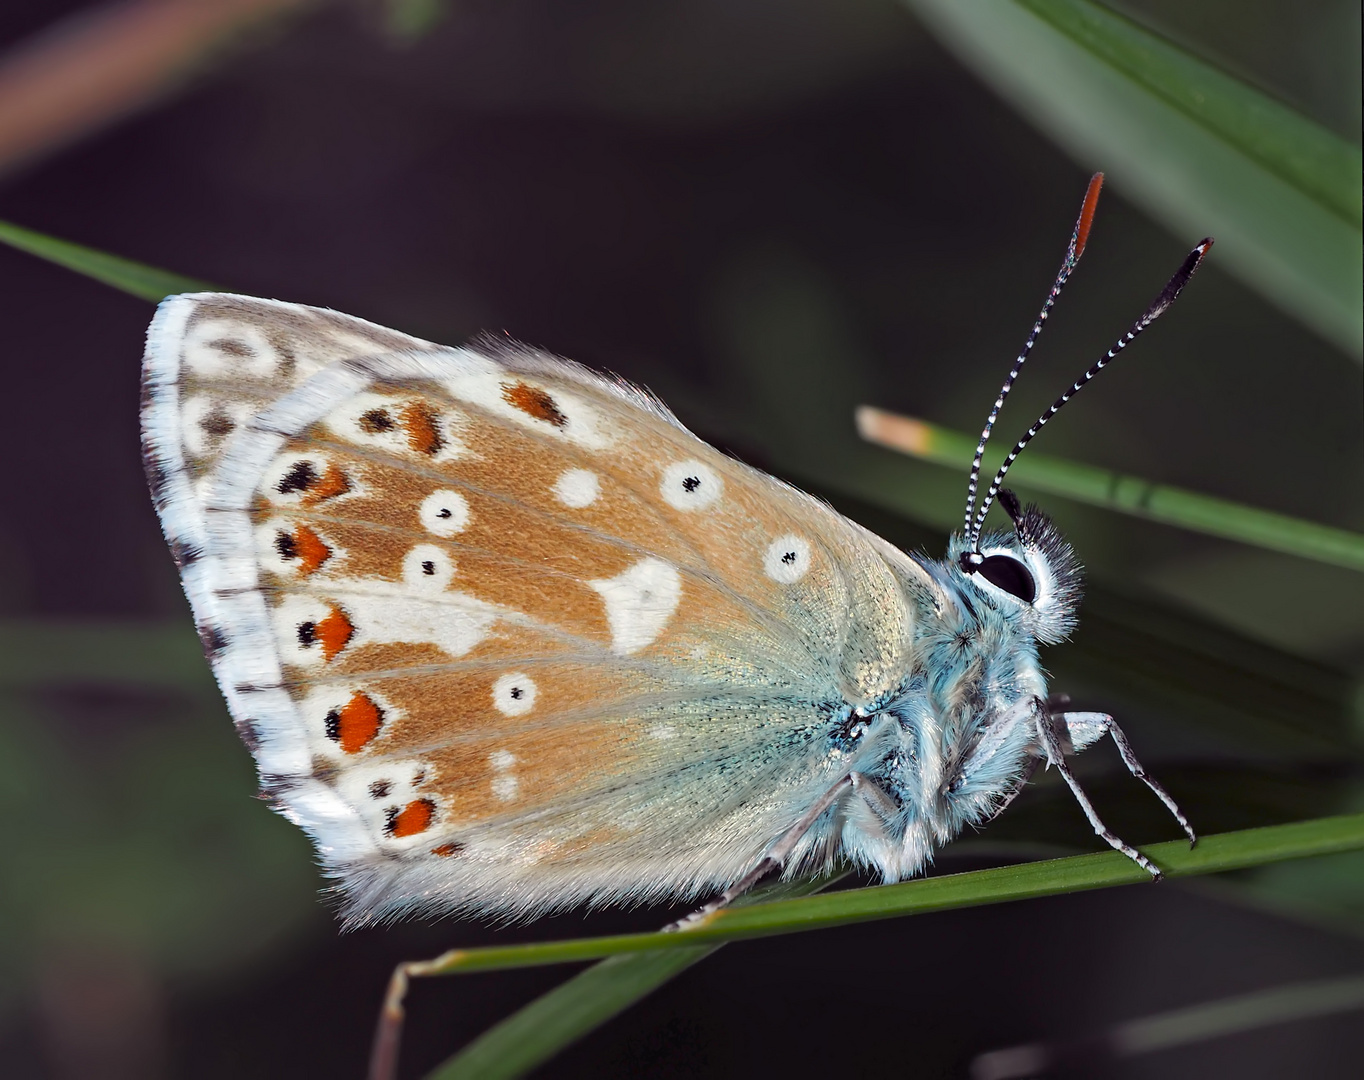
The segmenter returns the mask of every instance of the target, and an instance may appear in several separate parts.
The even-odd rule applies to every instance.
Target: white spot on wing
[[[533,680],[522,673],[510,673],[499,677],[493,685],[492,696],[494,705],[502,713],[509,716],[519,716],[530,712],[534,707],[537,695],[537,687]]]
[[[207,319],[194,323],[186,332],[182,347],[183,360],[187,369],[200,376],[221,376],[226,375],[265,378],[275,377],[279,370],[279,354],[261,329],[244,322],[227,319]]]
[[[350,651],[367,644],[433,644],[452,657],[462,656],[485,638],[498,616],[495,608],[475,598],[453,591],[442,592],[438,600],[414,597],[408,585],[357,579],[352,582],[331,582],[335,589],[335,606],[344,611],[355,632],[346,646]],[[272,612],[281,661],[311,668],[324,664],[323,651],[317,643],[308,646],[300,640],[298,628],[303,621],[317,623],[330,614],[334,603],[304,594],[289,596]]]
[[[533,380],[504,370],[485,358],[479,358],[492,370],[471,372],[442,380],[444,388],[454,397],[550,438],[558,438],[589,449],[598,450],[607,448],[617,440],[608,427],[607,418],[577,395],[557,387],[552,389]],[[532,416],[509,402],[504,387],[524,384],[536,390],[542,390],[551,396],[560,414],[569,420],[562,428],[549,421]]]
[[[265,402],[236,400],[221,400],[206,394],[200,394],[186,399],[181,409],[181,434],[185,448],[192,457],[203,457],[220,448],[227,437],[264,406]],[[207,419],[212,426],[231,428],[228,432],[213,434],[203,426]],[[220,422],[224,419],[228,421],[225,426]]]
[[[470,514],[467,499],[460,493],[452,490],[443,489],[433,492],[424,499],[419,509],[419,516],[421,523],[428,531],[437,536],[446,537],[452,536],[466,529],[470,519]]]
[[[494,610],[470,597],[463,597],[463,604],[425,603],[401,596],[346,597],[358,631],[355,644],[384,643],[432,643],[452,657],[462,656],[484,639],[496,618]],[[460,594],[446,592],[442,598],[460,599]]]
[[[788,534],[778,538],[766,549],[763,562],[764,570],[768,577],[782,584],[791,584],[797,582],[807,574],[811,565],[811,550],[808,541],[796,534]]]
[[[612,635],[612,648],[616,653],[628,655],[643,649],[659,637],[677,608],[682,590],[680,574],[675,567],[656,557],[645,557],[615,578],[587,582],[602,597]]]
[[[495,773],[491,783],[492,794],[500,801],[510,801],[516,798],[519,790],[519,779],[510,771],[517,761],[515,755],[505,750],[496,750],[489,755],[489,764]]]
[[[326,455],[312,452],[287,451],[276,455],[263,472],[257,491],[273,505],[295,507],[307,498],[316,497],[319,483],[325,483],[332,475],[332,463]],[[351,473],[341,470],[347,490],[326,497],[328,501],[352,497],[362,492],[363,488]]]
[[[572,508],[583,508],[595,502],[600,492],[600,482],[597,474],[585,469],[570,469],[562,473],[553,486],[552,491],[561,503]]]
[[[332,615],[334,606],[322,600],[308,595],[287,596],[273,611],[272,615],[281,659],[284,663],[305,667],[319,666],[325,662],[324,650],[321,643],[315,640],[308,640],[308,635],[300,633],[300,628],[310,623],[314,627]]]
[[[324,417],[323,422],[336,436],[353,444],[372,447],[407,456],[415,454],[410,442],[410,433],[406,425],[405,410],[414,405],[414,399],[369,392],[353,395]],[[429,407],[442,444],[433,460],[452,460],[461,456],[465,449],[452,430],[464,417],[447,408]],[[421,399],[416,399],[415,404],[421,404]]]
[[[281,536],[290,537],[294,534],[297,524],[294,520],[282,517],[273,517],[255,528],[256,557],[261,567],[275,574],[297,579],[303,575],[303,561],[300,554],[287,555],[287,548],[281,549]],[[329,553],[323,565],[326,571],[334,571],[338,565],[345,562],[348,554],[328,537],[319,532],[318,528],[308,525],[309,529],[328,547]]]
[[[455,572],[455,562],[445,550],[435,544],[420,544],[412,548],[405,557],[403,564],[403,579],[414,590],[424,593],[438,593],[444,591],[451,581]]]
[[[419,774],[430,780],[430,766],[419,759],[400,759],[371,763],[347,762],[346,767],[339,771],[335,783],[351,812],[359,815],[374,843],[388,849],[430,845],[429,833],[423,832],[407,837],[393,837],[386,829],[388,814],[399,810],[417,797],[431,797],[415,779]]]
[[[712,468],[701,462],[693,459],[672,464],[665,469],[660,484],[660,494],[668,504],[679,510],[690,511],[708,508],[719,499],[723,491],[723,483],[720,477]]]

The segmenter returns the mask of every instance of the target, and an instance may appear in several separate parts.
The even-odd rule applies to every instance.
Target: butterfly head
[[[1034,505],[1022,507],[1014,493],[1004,488],[998,499],[1013,521],[1012,533],[986,533],[973,545],[968,537],[958,534],[950,541],[947,564],[955,585],[965,595],[1015,620],[1039,642],[1052,645],[1065,639],[1075,628],[1082,591],[1082,570],[1072,548],[1049,518]]]

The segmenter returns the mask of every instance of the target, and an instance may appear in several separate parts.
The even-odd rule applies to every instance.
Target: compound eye
[[[1023,562],[1011,556],[1005,555],[992,555],[987,557],[975,568],[976,572],[998,588],[1029,604],[1033,603],[1037,595],[1037,588],[1034,578]]]

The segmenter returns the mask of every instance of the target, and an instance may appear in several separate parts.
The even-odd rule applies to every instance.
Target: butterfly
[[[165,299],[148,331],[141,426],[149,484],[205,649],[237,729],[258,763],[263,796],[310,835],[354,926],[420,913],[529,917],[573,905],[715,898],[710,911],[777,869],[794,876],[844,859],[891,882],[915,875],[961,829],[991,820],[1042,763],[1059,768],[1101,837],[1159,877],[1158,868],[1103,826],[1065,760],[1105,735],[1194,837],[1171,797],[1143,771],[1122,732],[1106,714],[1066,711],[1049,698],[1037,646],[1062,641],[1075,624],[1081,586],[1079,562],[1053,523],[994,482],[977,507],[978,452],[964,528],[941,561],[901,551],[809,496],[704,444],[646,391],[528,347],[490,340],[450,349],[329,310],[223,293],[198,293]],[[986,424],[980,446],[1084,244],[1098,182],[1093,184],[1054,289]],[[1129,335],[1058,403],[1051,414],[1175,298],[1211,241],[1204,241]],[[1011,529],[982,531],[994,498],[1009,512]]]

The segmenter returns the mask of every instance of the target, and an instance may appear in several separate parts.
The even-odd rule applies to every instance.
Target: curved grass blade
[[[211,284],[50,236],[0,220],[0,242],[111,286],[136,297],[157,303],[167,296],[182,292],[221,291]]]
[[[1023,1080],[1061,1067],[1095,1069],[1107,1061],[1184,1046],[1271,1025],[1364,1009],[1364,975],[1292,984],[1177,1009],[1118,1024],[1096,1036],[1080,1040],[1019,1045],[981,1054],[971,1062],[972,1080]]]
[[[1119,853],[1107,851],[813,896],[722,909],[694,927],[678,933],[656,932],[453,950],[427,965],[423,975],[443,975],[579,962],[656,949],[671,949],[801,932],[934,911],[963,908],[1150,881],[1146,872]],[[1217,834],[1201,838],[1192,850],[1185,840],[1170,841],[1140,848],[1170,878],[1212,874],[1293,859],[1364,849],[1364,812]]]
[[[637,953],[605,959],[546,994],[479,1036],[466,1048],[428,1074],[428,1080],[498,1080],[521,1077],[723,946],[702,945],[685,948]]]
[[[687,932],[638,934],[452,951],[424,966],[423,975],[454,974],[598,959],[604,961],[507,1018],[428,1075],[433,1080],[478,1076],[511,1077],[521,1075],[728,941],[785,934],[939,910],[976,906],[1146,881],[1145,872],[1121,855],[1110,851],[816,896],[724,909]],[[1364,849],[1364,813],[1220,834],[1203,838],[1192,851],[1182,840],[1142,848],[1171,878],[1233,870],[1295,858]]]
[[[722,943],[614,956],[590,967],[479,1036],[429,1076],[443,1080],[496,1080],[523,1075],[578,1039],[603,1024],[669,980],[722,947]],[[804,881],[777,884],[739,899],[736,907],[766,902],[775,898],[810,895],[827,888],[847,875],[837,874]]]
[[[1259,547],[1364,572],[1364,535],[1178,488],[1030,451],[1014,464],[1010,477],[1020,484],[1096,506]],[[963,470],[971,465],[976,439],[920,420],[862,405],[855,414],[859,433],[868,441],[925,461]],[[991,456],[1001,461],[1004,453],[997,448]]]
[[[1364,331],[1359,316],[1364,289],[1359,205],[1360,150],[1263,94],[1142,27],[1088,0],[905,0],[936,35],[1001,96],[1087,168],[1103,167],[1113,184],[1177,234],[1216,235],[1223,266],[1357,360],[1364,359]]]

